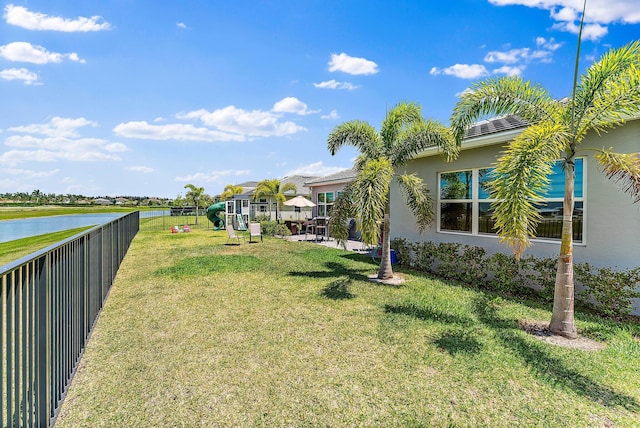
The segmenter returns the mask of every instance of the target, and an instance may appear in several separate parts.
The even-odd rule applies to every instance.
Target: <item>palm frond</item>
[[[349,219],[356,217],[356,206],[353,200],[353,181],[344,188],[335,200],[331,212],[331,235],[337,240],[339,244],[345,246],[349,236],[349,227],[348,223]]]
[[[432,222],[434,217],[434,202],[427,186],[421,178],[414,174],[403,174],[397,176],[397,180],[406,197],[408,206],[416,218],[416,223],[419,233],[423,233]]]
[[[607,178],[613,181],[619,185],[623,192],[627,193],[631,196],[635,203],[640,202],[640,153],[634,153],[626,154],[614,153],[610,149],[600,151],[595,157]]]
[[[377,243],[380,236],[380,225],[384,217],[388,204],[390,183],[393,175],[393,168],[390,161],[384,157],[366,162],[352,183],[353,183],[353,196],[354,204],[358,209],[356,217],[357,225],[361,232],[363,241],[368,244],[373,245]]]
[[[623,123],[625,119],[640,112],[640,41],[635,41],[617,49],[610,50],[602,56],[600,60],[592,64],[582,76],[573,101],[576,111],[576,123],[582,128],[576,131],[583,136],[588,129],[594,129],[599,132],[603,130]]]
[[[421,106],[413,102],[400,102],[390,110],[387,113],[381,125],[380,134],[386,155],[391,152],[400,133],[405,129],[415,123],[419,123],[422,119],[421,112]]]
[[[359,150],[364,155],[368,158],[374,158],[382,153],[382,145],[380,136],[377,132],[371,125],[363,121],[356,120],[343,123],[335,127],[329,135],[327,141],[327,148],[332,155],[335,155],[340,148],[346,145],[352,146]]]
[[[566,146],[566,128],[553,122],[543,122],[531,126],[515,138],[498,161],[492,177],[488,184],[492,198],[497,199],[492,205],[494,210],[495,224],[502,242],[511,247],[518,259],[530,244],[530,238],[535,236],[536,228],[540,218],[538,211],[539,202],[544,196],[544,190],[548,187],[550,174],[553,166]]]
[[[515,115],[532,124],[552,117],[558,106],[545,89],[537,85],[532,86],[531,83],[516,76],[485,80],[474,84],[471,88],[463,93],[455,107],[450,122],[456,139],[459,143],[463,141],[466,130],[478,119],[485,115],[503,115],[508,114]]]
[[[428,148],[435,147],[442,149],[443,154],[448,161],[454,160],[459,155],[459,147],[450,129],[436,120],[421,120],[405,130],[398,136],[398,140],[391,154],[393,165],[396,167],[402,166],[414,158],[418,154]]]

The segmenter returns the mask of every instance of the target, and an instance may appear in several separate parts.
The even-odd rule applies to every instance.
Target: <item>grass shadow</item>
[[[452,331],[443,334],[441,337],[432,342],[440,348],[446,351],[451,355],[462,354],[476,354],[480,352],[482,348],[482,344],[474,337],[470,333],[463,331]]]
[[[608,407],[617,406],[636,412],[640,411],[640,403],[633,397],[618,392],[565,365],[561,359],[550,354],[547,349],[550,345],[543,342],[531,341],[526,340],[519,331],[517,320],[505,320],[498,315],[496,302],[484,295],[474,301],[474,310],[480,322],[495,331],[495,336],[503,346],[521,358],[524,362],[537,376],[542,381],[555,389],[560,385],[594,402]]]
[[[392,305],[387,304],[384,308],[385,313],[399,314],[411,316],[421,320],[434,321],[446,324],[456,324],[465,327],[471,326],[474,322],[472,319],[438,311],[432,308],[412,304]]]
[[[351,280],[368,280],[368,277],[364,274],[365,270],[359,270],[351,269],[342,264],[334,262],[326,262],[324,265],[328,270],[308,271],[293,271],[289,272],[290,276],[298,277],[319,278],[335,278],[346,277]]]
[[[337,280],[330,283],[321,293],[321,295],[330,299],[337,300],[344,300],[351,299],[356,296],[350,292],[350,288],[352,280],[348,278],[342,278]]]

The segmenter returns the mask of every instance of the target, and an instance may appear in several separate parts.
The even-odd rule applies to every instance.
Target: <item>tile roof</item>
[[[303,184],[306,186],[317,184],[334,182],[339,181],[349,181],[355,178],[357,174],[354,168],[349,168],[351,169],[346,169],[337,173],[317,178],[313,180],[307,181]]]
[[[501,132],[516,129],[527,127],[527,122],[515,116],[510,115],[495,118],[475,123],[465,131],[465,139],[473,138]]]

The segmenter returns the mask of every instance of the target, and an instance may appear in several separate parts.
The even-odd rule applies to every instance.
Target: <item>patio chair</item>
[[[233,226],[229,224],[230,225],[226,225],[226,228],[228,235],[227,245],[231,240],[235,239],[238,245],[240,244],[240,240],[241,238],[244,242],[244,237],[245,236],[236,234],[236,232],[233,228]]]
[[[263,238],[262,236],[260,223],[250,223],[249,226],[249,231],[250,243],[253,242],[252,238],[256,236],[256,243],[258,235],[260,238],[260,242],[263,242]]]

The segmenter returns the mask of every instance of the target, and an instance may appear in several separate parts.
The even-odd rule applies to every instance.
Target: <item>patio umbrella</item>
[[[291,199],[284,202],[284,205],[297,207],[300,208],[310,207],[314,207],[317,205],[305,197],[299,195]],[[299,210],[298,212],[298,221],[299,219]]]
[[[284,205],[298,207],[302,208],[305,207],[314,207],[317,205],[308,199],[302,196],[297,196],[293,198],[284,202]]]

